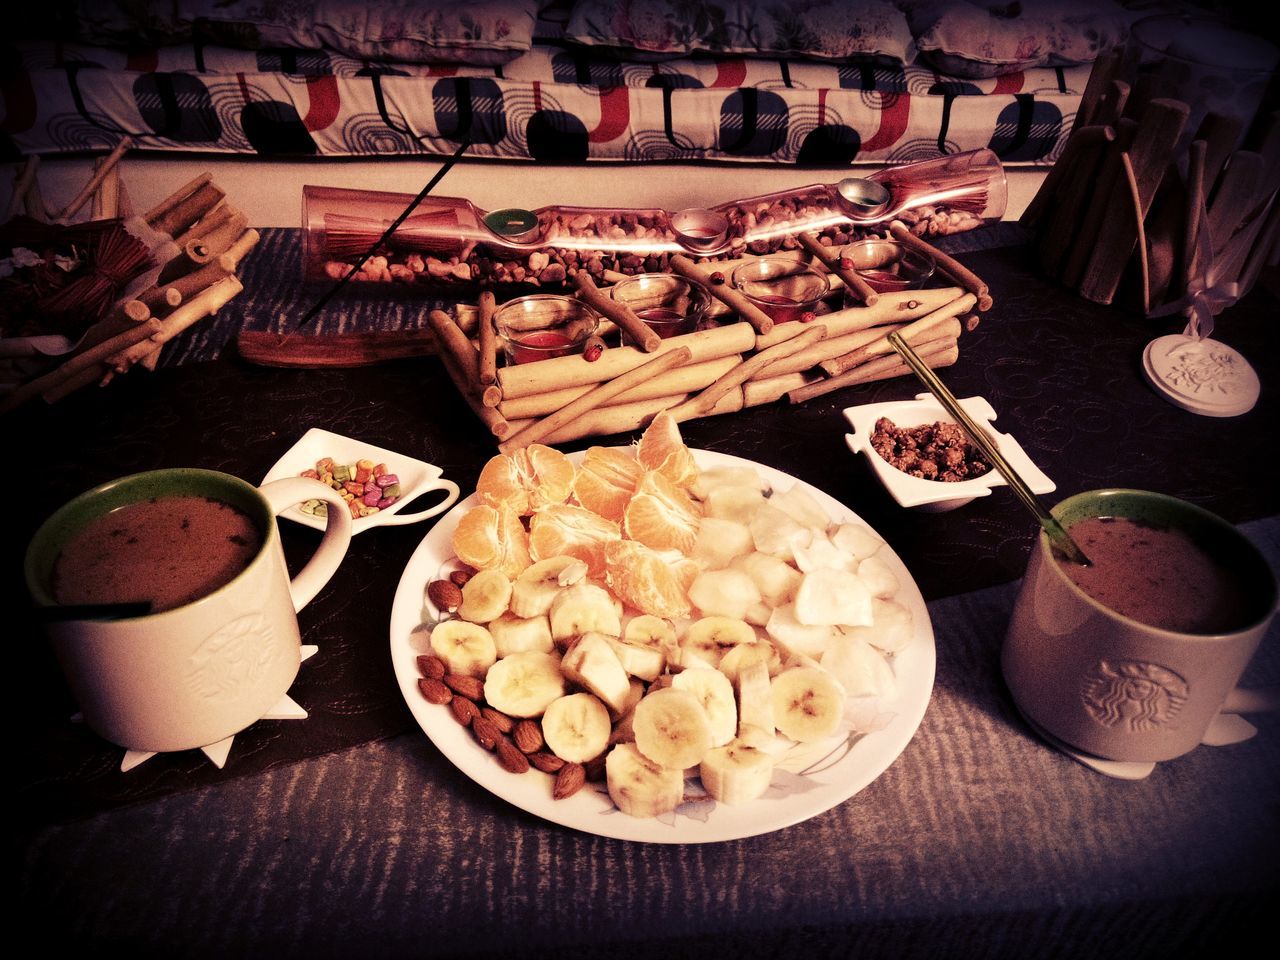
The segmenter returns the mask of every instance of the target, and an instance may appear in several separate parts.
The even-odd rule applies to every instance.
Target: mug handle
[[[348,550],[352,534],[352,520],[347,502],[331,487],[315,479],[296,477],[289,477],[263,484],[259,489],[277,516],[286,509],[310,499],[324,500],[330,505],[326,513],[326,528],[319,547],[299,573],[291,580],[290,591],[296,613],[306,606],[333,576]]]
[[[400,525],[419,522],[439,514],[453,505],[459,497],[460,489],[456,483],[441,477],[430,485],[425,487],[414,499],[433,490],[446,490],[448,494],[441,503],[423,512],[403,513],[398,512],[387,515],[379,520],[380,525]]]

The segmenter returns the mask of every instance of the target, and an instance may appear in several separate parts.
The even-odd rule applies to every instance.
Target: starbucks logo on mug
[[[1149,662],[1100,660],[1086,675],[1082,684],[1081,697],[1087,712],[1097,721],[1107,727],[1121,727],[1135,731],[1147,730],[1170,723],[1175,719],[1188,695],[1190,688],[1183,678],[1171,670]]]
[[[253,613],[233,620],[205,639],[192,654],[187,679],[198,696],[210,700],[231,698],[244,688],[253,685],[269,667],[274,658],[275,648],[270,641],[270,623],[261,613]]]

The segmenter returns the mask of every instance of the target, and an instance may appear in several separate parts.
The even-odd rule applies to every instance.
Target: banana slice
[[[895,691],[896,683],[892,669],[882,654],[866,640],[854,636],[840,635],[835,638],[820,659],[821,666],[832,673],[850,696],[877,696],[890,695]]]
[[[553,602],[561,589],[579,582],[586,576],[588,569],[586,562],[570,556],[554,556],[532,564],[517,578],[513,586],[510,602],[511,611],[521,617],[532,617],[548,613]]]
[[[559,590],[551,604],[549,612],[553,639],[559,641],[573,638],[589,632],[603,633],[616,637],[622,635],[620,617],[610,593],[600,586],[584,581]]]
[[[442,622],[433,628],[430,637],[431,650],[443,660],[449,673],[483,678],[490,667],[495,663],[497,658],[496,645],[488,629],[480,625],[457,619]]]
[[[752,606],[762,599],[752,577],[738,570],[725,569],[701,572],[689,587],[688,594],[690,600],[704,616],[720,615],[741,620]]]
[[[486,569],[478,572],[468,580],[462,589],[463,600],[457,612],[462,619],[477,623],[488,623],[496,619],[507,611],[512,594],[512,583],[504,573],[496,569]]]
[[[768,640],[757,640],[750,643],[740,644],[728,650],[721,659],[718,668],[732,683],[736,681],[742,670],[754,663],[762,663],[766,669],[766,677],[780,672],[781,658],[776,647]]]
[[[662,672],[666,664],[666,654],[662,646],[632,643],[622,639],[608,638],[613,649],[624,671],[630,676],[649,682],[655,680]]]
[[[720,615],[713,615],[701,618],[690,625],[683,640],[693,646],[713,646],[724,648],[757,642],[757,635],[753,627],[743,619]]]
[[[777,730],[791,739],[801,743],[821,740],[835,733],[842,717],[845,697],[844,692],[835,678],[824,670],[811,667],[795,667],[784,671],[772,680],[771,695]]]
[[[512,654],[496,662],[488,671],[484,685],[485,700],[490,706],[513,717],[528,718],[542,715],[552,702],[566,694],[566,684],[557,658],[549,653],[538,651],[526,651]]]
[[[631,689],[626,708],[620,718],[614,723],[609,742],[611,746],[618,743],[629,742],[634,742],[634,735],[633,724],[635,707],[646,693],[646,685],[638,679],[632,679],[631,684]]]
[[[488,624],[488,628],[494,640],[499,658],[503,658],[519,652],[532,651],[551,653],[555,650],[548,617],[544,615],[527,618],[518,617],[513,612],[509,611]]]
[[[559,667],[568,679],[589,691],[605,703],[614,716],[619,716],[625,711],[630,689],[630,679],[612,646],[610,637],[602,633],[589,632],[581,635],[565,653]]]
[[[611,730],[609,712],[603,702],[589,693],[576,693],[560,697],[547,706],[542,718],[543,736],[549,748],[560,758],[570,762],[584,763],[597,757],[607,748]]]
[[[737,709],[732,685],[726,676],[718,670],[705,668],[687,669],[675,676],[672,683],[673,689],[686,691],[695,697],[705,711],[711,730],[711,747],[720,747],[732,740],[736,734],[738,723]]]
[[[739,719],[738,736],[742,736],[742,729],[750,727],[770,736],[774,735],[776,728],[773,706],[771,678],[768,668],[763,661],[746,664],[739,672],[735,682],[737,693]]]
[[[697,765],[712,745],[711,725],[698,699],[688,691],[676,689],[672,686],[648,694],[636,706],[633,722],[636,746],[645,757],[662,766],[678,771]]]
[[[734,805],[749,802],[762,796],[770,785],[775,765],[774,758],[767,753],[735,738],[727,744],[710,751],[702,761],[699,768],[701,781],[708,793],[719,802]]]
[[[799,623],[812,626],[824,625],[831,626],[839,625],[866,626],[872,623],[872,594],[865,585],[861,575],[844,570],[820,568],[804,574],[793,604],[793,614]],[[873,558],[862,563],[871,563]]]
[[[636,817],[656,817],[673,811],[683,801],[684,779],[682,770],[665,768],[648,759],[631,743],[620,743],[611,750],[606,760],[606,786],[612,800],[622,813]]]
[[[674,645],[676,641],[675,629],[671,622],[663,618],[647,614],[633,616],[627,623],[622,634],[622,639],[629,643],[644,646],[662,647]]]

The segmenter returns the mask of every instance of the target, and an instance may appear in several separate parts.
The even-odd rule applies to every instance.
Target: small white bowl
[[[994,467],[980,477],[958,482],[942,482],[915,477],[892,466],[875,451],[871,444],[876,422],[883,417],[890,419],[896,426],[906,428],[937,422],[955,422],[932,394],[924,393],[912,400],[883,402],[847,408],[842,412],[855,432],[845,436],[852,453],[862,453],[885,488],[901,506],[931,512],[941,512],[957,508],[979,497],[989,495],[993,487],[1006,485],[1006,481]],[[996,431],[989,426],[996,418],[996,412],[984,398],[973,397],[959,401],[963,409],[990,434],[1001,454],[1036,494],[1046,494],[1056,489],[1056,485],[1035,465],[1012,437]]]
[[[311,428],[277,462],[263,479],[263,483],[287,477],[296,477],[306,470],[314,468],[317,461],[328,456],[338,463],[353,464],[362,458],[386,464],[389,472],[398,476],[401,492],[395,503],[367,517],[352,520],[353,535],[378,526],[416,523],[441,514],[453,505],[461,492],[455,483],[442,477],[442,470],[434,465],[318,428]],[[446,496],[440,503],[425,511],[400,514],[400,509],[418,496],[432,490],[445,490]],[[319,530],[325,530],[326,519],[309,514],[294,505],[280,515]]]

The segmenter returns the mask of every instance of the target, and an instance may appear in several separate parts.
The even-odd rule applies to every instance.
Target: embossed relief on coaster
[[[1183,409],[1205,416],[1230,417],[1245,413],[1256,404],[1260,390],[1259,378],[1253,368],[1240,353],[1223,343],[1207,338],[1198,340],[1183,334],[1160,337],[1148,344],[1143,356],[1143,370],[1147,379],[1162,396]]]
[[[1119,727],[1133,731],[1150,730],[1174,722],[1189,693],[1189,686],[1183,677],[1171,670],[1150,662],[1101,660],[1086,674],[1081,687],[1082,702],[1087,712],[1099,723],[1108,727]]]

